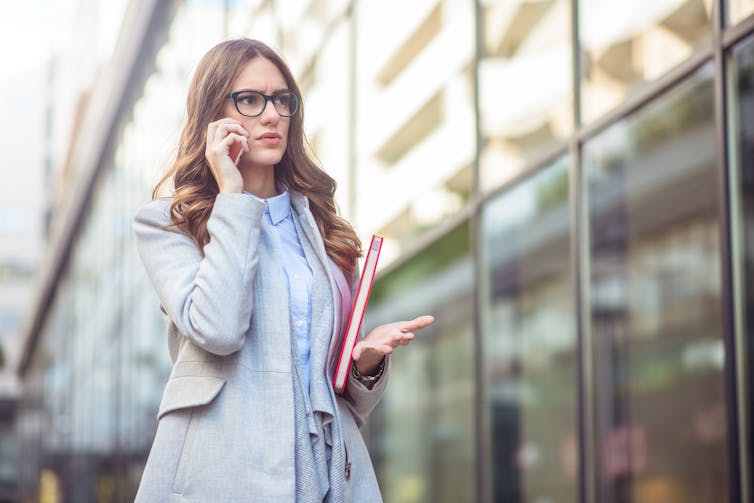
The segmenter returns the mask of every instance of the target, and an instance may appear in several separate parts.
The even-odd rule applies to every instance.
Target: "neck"
[[[258,197],[264,199],[270,198],[278,195],[275,179],[275,170],[274,166],[253,166],[238,167],[244,181],[244,189]]]

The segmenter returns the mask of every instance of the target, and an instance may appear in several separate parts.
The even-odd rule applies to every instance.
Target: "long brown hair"
[[[209,123],[222,118],[226,95],[231,91],[232,84],[246,63],[257,56],[268,59],[279,69],[290,89],[301,97],[301,92],[287,65],[275,51],[263,43],[256,40],[243,38],[222,42],[211,49],[200,61],[190,86],[187,102],[187,120],[181,135],[175,162],[154,188],[152,198],[158,198],[161,186],[172,179],[174,188],[173,201],[170,207],[172,224],[194,239],[201,251],[210,239],[206,225],[219,189],[205,157],[206,133]],[[309,206],[324,242],[327,255],[348,275],[354,271],[360,252],[361,243],[351,225],[338,215],[334,200],[336,181],[320,168],[315,161],[303,131],[304,110],[302,102],[299,111],[291,119],[286,150],[275,168],[276,183],[303,194],[309,199]]]

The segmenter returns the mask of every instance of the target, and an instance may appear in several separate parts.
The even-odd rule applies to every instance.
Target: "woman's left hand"
[[[410,321],[401,321],[378,326],[369,332],[365,337],[355,345],[352,355],[358,372],[363,375],[373,375],[382,359],[393,351],[396,347],[408,344],[415,336],[414,331],[422,329],[432,324],[434,320],[433,316],[425,315],[416,318]]]

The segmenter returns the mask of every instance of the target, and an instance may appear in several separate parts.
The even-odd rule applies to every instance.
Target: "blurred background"
[[[31,0],[0,3],[0,337],[0,502],[132,502],[156,427],[156,412],[170,368],[163,317],[131,241],[131,220],[172,158],[183,121],[188,82],[201,56],[221,39],[239,36],[258,38],[280,49],[305,92],[307,133],[325,169],[339,181],[338,204],[364,241],[373,232],[386,237],[379,277],[370,301],[367,325],[432,312],[438,322],[394,357],[390,388],[364,429],[386,502],[667,503],[751,501],[754,314],[754,0]]]

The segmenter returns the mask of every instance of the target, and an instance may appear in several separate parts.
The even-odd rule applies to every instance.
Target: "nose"
[[[275,124],[279,121],[280,117],[272,102],[272,100],[268,100],[265,104],[262,112],[260,115],[260,122],[267,124]]]

